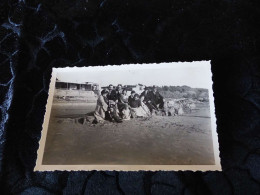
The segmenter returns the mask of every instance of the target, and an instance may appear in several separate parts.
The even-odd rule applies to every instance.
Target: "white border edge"
[[[43,126],[41,134],[41,138],[39,142],[39,147],[37,153],[37,157],[36,164],[33,171],[90,171],[94,170],[101,171],[221,171],[220,157],[218,137],[217,130],[216,120],[214,99],[213,92],[213,84],[211,68],[211,61],[203,60],[205,61],[181,62],[157,63],[152,63],[148,65],[158,64],[185,63],[190,64],[196,62],[209,62],[210,82],[210,86],[208,87],[209,93],[210,105],[211,125],[213,144],[214,153],[215,165],[42,165],[43,156],[47,134],[52,105],[56,79],[57,74],[60,70],[64,70],[82,68],[100,67],[104,68],[104,66],[72,67],[60,68],[52,68],[52,72],[51,81],[49,87],[49,91],[44,118]],[[106,65],[106,67],[117,67],[122,65]],[[121,64],[124,65],[144,65],[142,64]]]

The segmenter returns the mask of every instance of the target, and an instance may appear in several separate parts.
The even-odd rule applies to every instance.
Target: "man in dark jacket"
[[[151,112],[153,110],[163,109],[164,107],[164,100],[160,93],[158,92],[156,87],[153,87],[153,90],[149,92],[147,96],[148,96],[147,99],[148,99],[147,104]]]
[[[134,98],[134,97],[136,93],[135,91],[131,91],[131,95],[129,96],[128,101],[128,102],[130,106],[135,99]]]
[[[113,119],[117,122],[122,122],[122,118],[121,120],[117,113],[118,108],[117,106],[118,98],[116,90],[114,90],[114,88],[112,84],[110,84],[109,87],[107,96],[109,109],[109,115],[106,117],[110,120],[114,120]]]
[[[122,85],[123,84],[118,84],[117,89],[116,87],[116,92],[118,100],[119,100],[120,96],[121,95],[123,90]]]
[[[144,102],[146,103],[149,99],[148,95],[149,97],[149,89],[146,87],[145,87],[143,92],[142,92],[140,96],[143,96],[144,98]]]
[[[112,84],[110,84],[108,89],[108,93],[107,96],[108,100],[112,100],[115,101],[118,99],[116,90],[114,88]]]

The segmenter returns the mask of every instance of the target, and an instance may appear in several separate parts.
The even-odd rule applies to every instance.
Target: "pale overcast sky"
[[[57,68],[53,71],[57,71],[57,78],[62,81],[69,82],[92,82],[97,83],[101,86],[106,86],[110,84],[116,85],[120,83],[120,84],[125,85],[134,85],[140,83],[149,86],[155,85],[160,86],[166,85],[169,86],[179,86],[186,85],[192,87],[203,88],[207,88],[212,87],[212,83],[211,76],[212,78],[210,61],[202,61],[200,62],[188,62],[152,64],[137,64],[114,66],[105,66],[77,68]]]

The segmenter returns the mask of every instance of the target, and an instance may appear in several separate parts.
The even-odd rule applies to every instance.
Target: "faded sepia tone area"
[[[83,125],[83,118],[85,114],[94,111],[95,107],[95,103],[54,103],[52,109],[43,160],[43,164],[55,164],[59,165],[66,164],[145,164],[149,165],[159,164],[188,165],[199,165],[214,164],[214,157],[211,130],[209,108],[208,102],[200,102],[196,104],[197,108],[190,113],[179,116],[156,116],[146,119],[137,118],[121,123],[116,123],[106,122],[102,124],[91,124],[91,122],[87,122]]]
[[[209,68],[205,62],[201,62],[201,66],[194,66],[190,63],[180,66],[176,63],[174,67],[169,64],[153,65],[132,66],[129,70],[129,66],[109,66],[100,68],[90,67],[83,71],[76,69],[69,69],[65,71],[57,72],[54,83],[54,90],[46,141],[42,161],[42,165],[215,165],[215,161],[212,134],[212,114],[210,108],[209,90],[211,86],[211,81]],[[140,108],[144,108],[145,114],[135,110]],[[140,103],[139,107],[130,103],[134,101]],[[126,97],[126,100],[119,99],[122,95]],[[114,100],[112,94],[116,95]]]

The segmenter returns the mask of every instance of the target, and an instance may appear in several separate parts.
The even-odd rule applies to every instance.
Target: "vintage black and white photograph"
[[[200,62],[189,62],[150,64],[141,64],[87,67],[79,68],[54,68],[53,70],[42,133],[35,170],[159,170],[221,170],[219,155],[214,104],[212,86],[212,78],[210,61],[202,61]]]

